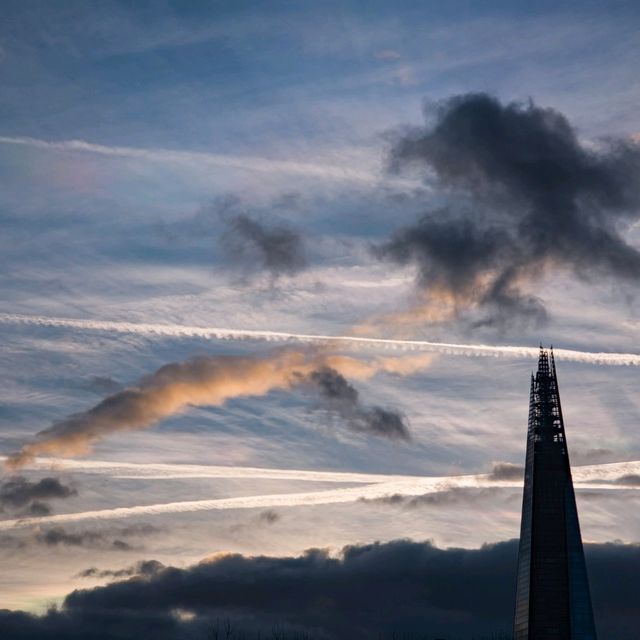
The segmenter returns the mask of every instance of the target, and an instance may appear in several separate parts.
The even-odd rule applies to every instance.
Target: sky
[[[240,633],[277,628],[328,640],[407,632],[466,638],[511,629],[530,377],[540,344],[553,345],[599,634],[612,640],[634,639],[640,619],[631,595],[640,587],[640,537],[639,338],[640,216],[640,83],[637,72],[640,13],[635,2],[151,2],[3,1],[0,27],[0,354],[3,383],[0,387],[0,629],[3,638],[168,638],[206,638],[228,619]]]

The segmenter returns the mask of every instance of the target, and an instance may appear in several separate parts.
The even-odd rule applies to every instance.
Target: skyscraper
[[[521,529],[519,552],[514,636],[514,640],[596,640],[596,635],[564,426],[562,414],[553,352],[541,349],[536,376],[532,376],[531,385]]]

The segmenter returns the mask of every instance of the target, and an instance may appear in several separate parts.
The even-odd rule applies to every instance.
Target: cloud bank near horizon
[[[86,577],[116,578],[108,585],[76,590],[66,596],[61,608],[39,617],[20,612],[0,611],[0,628],[8,630],[20,629],[23,640],[50,636],[81,637],[88,635],[106,640],[125,635],[148,635],[151,630],[156,638],[171,640],[213,629],[217,620],[229,618],[236,633],[253,633],[285,624],[281,631],[331,639],[371,637],[382,634],[488,634],[511,628],[518,540],[485,545],[477,549],[438,548],[429,542],[395,540],[388,542],[346,546],[335,555],[324,549],[308,549],[303,555],[277,558],[263,555],[250,557],[239,554],[217,554],[185,568],[167,566],[151,559],[123,568],[87,568]],[[633,639],[640,621],[635,601],[640,579],[640,548],[636,545],[610,544],[586,544],[585,551],[591,579],[594,608],[601,633],[624,640]],[[618,576],[613,586],[609,576]]]

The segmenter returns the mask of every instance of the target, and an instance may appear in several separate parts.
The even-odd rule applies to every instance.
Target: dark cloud
[[[87,569],[79,573],[77,577],[88,578],[119,578],[135,576],[148,576],[157,573],[165,568],[165,565],[158,561],[154,560],[140,561],[128,567],[118,570],[103,570],[93,567]]]
[[[43,502],[39,501],[35,501],[30,503],[27,509],[22,512],[25,514],[27,514],[32,517],[41,517],[46,516],[51,514],[51,507],[47,504]]]
[[[263,511],[258,515],[259,522],[270,525],[280,520],[280,515],[275,511],[271,509]]]
[[[308,376],[308,380],[314,385],[319,392],[322,399],[322,408],[336,414],[342,419],[355,431],[401,440],[410,440],[410,432],[404,416],[395,410],[375,406],[371,407],[363,406],[360,401],[358,392],[341,373],[330,367],[324,366],[314,371]]]
[[[51,510],[49,506],[45,501],[56,499],[63,499],[77,495],[77,489],[64,484],[56,477],[46,477],[36,481],[31,481],[22,476],[12,476],[0,483],[0,512],[5,510],[17,512],[25,515],[38,516],[48,515]]]
[[[7,535],[0,537],[0,548],[22,548],[36,545],[50,547],[81,547],[92,549],[119,551],[129,551],[142,549],[140,540],[161,530],[156,527],[145,523],[114,529],[108,528],[100,530],[66,529],[62,527],[55,527],[38,529],[19,536],[13,535]]]
[[[307,346],[301,348],[285,347],[270,350],[264,354],[249,356],[232,355],[204,356],[167,364],[130,387],[111,395],[84,412],[73,414],[38,433],[34,438],[6,460],[5,469],[18,469],[40,455],[85,455],[93,444],[112,434],[148,428],[161,420],[184,411],[188,406],[221,406],[230,399],[245,396],[262,396],[273,390],[296,389],[305,384],[326,385],[326,381],[312,381],[308,374],[332,363],[336,370],[350,371],[361,378],[368,378],[380,371],[391,371],[405,375],[423,368],[430,362],[430,356],[417,356],[413,358],[379,358],[370,362],[344,357]],[[353,428],[375,434],[407,439],[408,433],[401,417],[397,413],[376,407],[365,409],[347,399],[334,398],[331,405],[344,414]]]
[[[96,530],[71,530],[60,527],[49,528],[36,533],[35,538],[36,542],[49,546],[75,546],[89,548],[122,551],[128,551],[140,548],[139,539],[147,537],[160,531],[157,527],[145,523],[120,528]],[[127,539],[137,539],[133,546]]]
[[[400,540],[391,542],[345,547],[337,558],[318,548],[297,557],[248,557],[226,554],[184,569],[162,566],[156,563],[139,564],[127,571],[128,579],[92,589],[76,590],[66,597],[62,609],[37,618],[20,612],[0,612],[0,633],[10,640],[52,637],[110,639],[139,636],[175,640],[186,637],[207,637],[202,633],[216,621],[228,616],[237,630],[271,629],[276,624],[307,631],[312,638],[355,640],[406,634],[466,639],[511,629],[518,544],[515,540],[474,549],[439,549],[431,544]],[[599,636],[619,640],[635,640],[640,623],[636,594],[640,588],[640,546],[615,544],[585,545]],[[175,615],[180,611],[190,613],[189,617]]]
[[[617,484],[631,486],[640,486],[640,475],[634,474],[629,474],[620,477],[615,480],[616,485]]]
[[[499,481],[502,480],[514,480],[523,481],[524,477],[524,467],[520,465],[504,462],[499,462],[494,464],[489,475],[490,479]]]
[[[136,615],[126,612],[116,615],[108,611],[103,613],[95,611],[82,614],[59,611],[52,605],[46,615],[40,617],[21,611],[0,610],[0,634],[4,640],[40,640],[44,638],[71,640],[120,640],[132,638],[153,638],[157,640],[182,640],[185,626],[174,616],[168,613],[149,612]],[[204,626],[200,637],[206,638]]]
[[[260,205],[234,194],[228,194],[215,198],[192,215],[178,220],[158,222],[155,226],[155,232],[164,245],[165,252],[170,252],[176,260],[199,264],[213,262],[219,266],[230,267],[239,272],[245,281],[261,275],[267,275],[273,281],[282,276],[291,276],[306,268],[309,261],[308,249],[313,248],[308,245],[303,234],[288,222],[286,218],[298,218],[303,212],[303,197],[293,192],[285,192]]]
[[[132,548],[128,543],[120,539],[112,540],[110,536],[104,533],[97,531],[68,531],[59,527],[44,530],[36,534],[36,541],[47,546],[74,546],[92,548],[111,548],[126,551]]]
[[[303,237],[294,229],[284,224],[269,224],[254,218],[245,213],[224,216],[227,229],[221,237],[221,247],[231,260],[241,265],[244,270],[251,273],[266,273],[271,276],[293,275],[306,267],[307,261]]]
[[[268,527],[273,525],[281,520],[281,515],[272,509],[267,509],[253,516],[245,521],[234,524],[229,527],[229,531],[230,535],[244,534],[248,532],[255,532],[256,528],[261,527]]]
[[[506,321],[517,316],[542,319],[545,311],[538,299],[527,292],[527,287],[541,279],[548,268],[567,268],[582,278],[608,276],[634,283],[640,275],[640,252],[623,238],[624,229],[640,216],[640,146],[630,141],[606,140],[598,148],[582,143],[568,120],[557,111],[536,106],[533,102],[503,104],[487,94],[460,95],[426,109],[427,126],[404,130],[395,137],[391,153],[391,167],[397,171],[412,166],[422,169],[449,200],[449,206],[425,214],[417,223],[400,230],[387,242],[375,248],[376,255],[402,265],[413,264],[418,268],[418,285],[425,294],[425,305],[447,304],[453,316],[476,308],[483,322]]]
[[[382,498],[368,499],[360,499],[361,502],[394,506],[410,509],[425,507],[435,507],[448,506],[458,504],[463,504],[476,503],[482,500],[493,499],[505,490],[499,487],[472,488],[462,487],[452,487],[441,491],[415,496],[410,496],[399,494],[394,494]]]

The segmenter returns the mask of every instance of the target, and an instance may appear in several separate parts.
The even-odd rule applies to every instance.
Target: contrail
[[[116,479],[145,479],[150,480],[193,479],[218,479],[223,478],[288,480],[331,483],[375,484],[394,482],[433,481],[435,477],[398,474],[375,474],[359,472],[343,472],[216,465],[202,465],[174,463],[138,463],[105,461],[86,459],[79,460],[38,457],[24,468],[30,470],[81,473],[95,475],[107,475]],[[623,476],[640,475],[640,460],[631,461],[572,466],[572,475],[575,482],[582,483],[605,481],[613,481]],[[453,476],[449,478],[488,478],[487,474]],[[0,456],[0,464],[6,460],[7,456]]]
[[[316,179],[332,180],[372,184],[391,182],[400,185],[415,187],[416,183],[403,179],[393,179],[376,172],[373,167],[371,171],[358,170],[346,164],[320,164],[251,156],[243,156],[205,152],[166,149],[162,148],[145,148],[96,144],[82,140],[72,140],[52,141],[29,137],[0,136],[0,144],[24,146],[47,151],[86,153],[104,156],[128,158],[186,166],[195,166],[199,168],[231,168],[260,173],[305,176]]]
[[[397,481],[423,480],[424,476],[385,474],[375,474],[355,472],[339,472],[307,470],[263,468],[236,466],[152,463],[136,463],[90,460],[78,460],[38,457],[24,468],[30,470],[64,472],[83,473],[95,475],[106,475],[119,479],[139,478],[144,479],[216,479],[225,478],[248,479],[299,480],[313,482],[370,484]],[[7,456],[0,456],[0,464],[7,460]]]
[[[76,328],[76,329],[177,337],[196,337],[208,339],[237,340],[263,340],[271,342],[295,342],[325,344],[338,344],[353,347],[362,347],[409,351],[426,351],[450,355],[503,357],[519,359],[536,359],[540,353],[538,348],[521,346],[445,343],[420,340],[409,340],[295,333],[257,330],[165,324],[135,323],[112,321],[72,319],[2,313],[0,317],[0,323]],[[566,349],[554,349],[555,355],[562,360],[592,364],[640,366],[640,354],[624,353],[591,352]]]
[[[276,469],[269,467],[244,467],[224,465],[159,463],[155,462],[114,462],[107,460],[77,460],[37,457],[24,468],[36,471],[66,471],[96,475],[107,475],[113,478],[143,478],[155,480],[170,480],[176,478],[230,478],[276,480],[306,480],[310,482],[329,482],[370,484],[396,482],[430,481],[434,480],[434,476],[425,476],[396,474],[366,473],[355,471],[321,471],[302,469]],[[625,462],[609,462],[594,464],[572,466],[571,473],[575,482],[587,482],[610,481],[625,476],[640,475],[640,460],[630,460]],[[458,476],[443,476],[439,479],[452,478],[486,478],[489,474],[477,474]],[[6,460],[7,456],[0,456],[0,464]]]
[[[443,491],[456,487],[480,488],[484,486],[517,487],[523,483],[508,481],[488,481],[488,475],[466,475],[468,476],[414,478],[410,480],[389,481],[355,487],[295,493],[259,495],[208,500],[186,501],[96,510],[40,517],[35,517],[0,521],[0,530],[4,530],[33,525],[51,524],[89,520],[118,519],[141,515],[145,516],[215,510],[291,507],[349,503],[364,499],[371,500],[396,495],[414,496]]]
[[[493,481],[488,474],[475,475],[413,478],[409,480],[398,480],[375,483],[363,486],[308,492],[273,494],[205,500],[174,502],[96,510],[47,516],[7,520],[0,521],[0,530],[5,530],[34,525],[53,524],[91,520],[120,519],[142,515],[147,516],[217,510],[296,507],[351,503],[361,500],[373,500],[397,495],[408,496],[416,496],[446,491],[456,488],[476,488],[495,487],[506,488],[523,486],[521,481]],[[613,490],[628,489],[638,489],[632,486],[613,485],[606,482],[581,482],[580,488]]]

